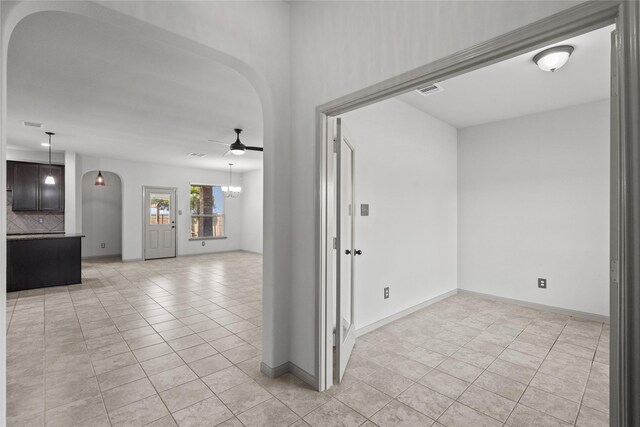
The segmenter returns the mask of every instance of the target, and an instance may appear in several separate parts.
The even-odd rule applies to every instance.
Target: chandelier
[[[229,185],[227,186],[222,186],[221,189],[223,193],[223,196],[229,198],[237,198],[240,194],[242,190],[240,186],[232,186],[232,169],[233,163],[229,163]]]

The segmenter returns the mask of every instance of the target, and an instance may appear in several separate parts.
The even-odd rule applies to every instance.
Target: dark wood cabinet
[[[64,178],[63,167],[57,165],[53,165],[50,167],[47,165],[39,165],[39,183],[40,187],[39,202],[39,211],[45,211],[64,212]],[[50,174],[55,178],[55,184],[51,185],[44,184],[44,179]]]
[[[11,174],[11,178],[7,177],[7,189],[12,192],[12,211],[39,211],[64,212],[64,166],[21,162],[7,162],[7,171]],[[49,186],[43,182],[49,173],[55,178],[55,184]]]
[[[12,191],[13,183],[13,179],[15,163],[13,162],[8,161],[7,163],[6,176],[6,191]]]
[[[13,166],[13,178],[12,201],[12,210],[17,211],[31,211],[38,210],[39,178],[39,164],[15,162]]]
[[[18,237],[12,236],[7,236],[7,267],[6,272],[7,276],[7,292],[81,283],[81,240],[82,234],[56,236],[46,235],[22,236]]]

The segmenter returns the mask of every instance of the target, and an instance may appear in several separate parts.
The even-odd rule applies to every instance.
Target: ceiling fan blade
[[[210,142],[216,143],[228,146],[231,144],[223,142],[222,141],[214,140],[213,140],[207,140]]]
[[[263,151],[263,147],[259,147],[245,146],[246,150],[254,151],[258,151],[262,152]]]
[[[229,150],[221,157],[227,157],[231,152],[231,150]]]

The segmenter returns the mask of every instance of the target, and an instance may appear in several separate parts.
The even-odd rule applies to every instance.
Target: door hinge
[[[337,249],[337,238],[335,237],[333,237],[333,248],[334,250]]]
[[[335,348],[336,342],[336,333],[334,329],[332,336],[332,346],[334,346]]]
[[[614,285],[619,283],[619,262],[616,260],[611,260],[610,267],[610,275],[611,281]]]
[[[338,153],[339,144],[337,140],[335,138],[333,141],[333,151],[334,153]]]

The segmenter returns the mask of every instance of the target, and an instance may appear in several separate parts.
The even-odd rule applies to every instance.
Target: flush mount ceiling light
[[[223,196],[229,198],[235,198],[239,196],[242,190],[240,186],[236,187],[232,186],[232,173],[231,169],[233,165],[233,163],[229,163],[229,185],[227,186],[222,186],[221,189],[223,193]]]
[[[554,72],[566,64],[570,56],[574,50],[574,47],[569,45],[564,45],[560,46],[557,46],[546,49],[540,52],[533,57],[533,60],[542,71]]]
[[[49,168],[48,175],[45,177],[44,184],[49,185],[55,185],[55,180],[51,173],[51,165],[52,167],[51,160],[51,136],[56,134],[52,132],[44,132],[48,135],[49,139],[48,145],[49,157]]]
[[[99,172],[95,179],[95,186],[105,186],[106,184],[105,180],[101,173],[101,171],[99,171]]]

